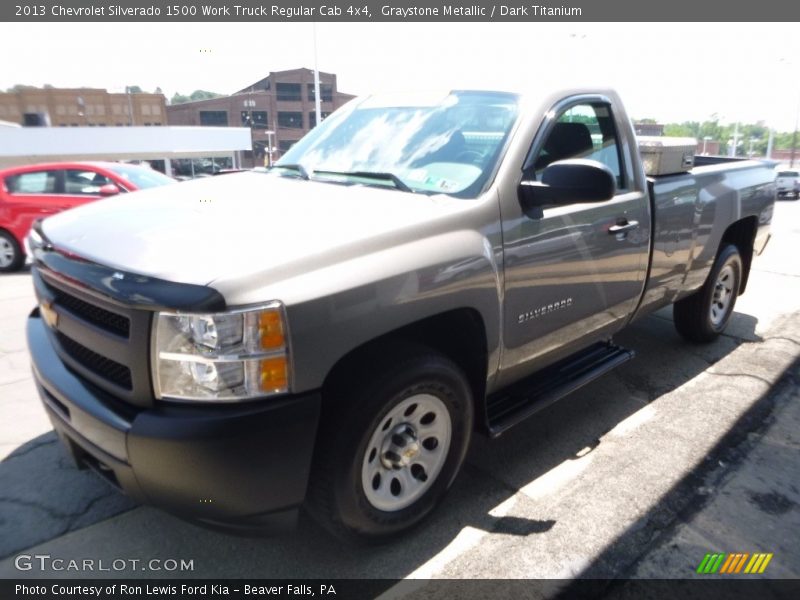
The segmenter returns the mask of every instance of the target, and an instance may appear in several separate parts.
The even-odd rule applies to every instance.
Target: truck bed
[[[746,218],[755,219],[757,223],[769,220],[775,195],[773,165],[768,162],[716,156],[697,156],[695,167],[686,173],[648,177],[651,202],[652,236],[652,252],[649,278],[641,306],[651,311],[669,304],[699,288],[705,280],[714,260],[727,224]],[[755,239],[755,251],[761,251],[767,239]]]

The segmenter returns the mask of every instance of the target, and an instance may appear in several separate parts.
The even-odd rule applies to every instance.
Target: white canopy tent
[[[238,152],[252,149],[251,131],[247,128],[219,127],[182,127],[172,126],[145,127],[0,127],[0,167],[55,161],[100,160],[165,160],[169,168],[170,159],[185,158],[213,158],[232,157],[234,166],[240,165]]]

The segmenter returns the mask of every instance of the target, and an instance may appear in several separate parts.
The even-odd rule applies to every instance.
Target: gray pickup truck
[[[47,219],[35,227],[28,240],[38,306],[29,317],[27,333],[37,387],[53,426],[73,457],[140,502],[152,504],[199,523],[232,531],[272,530],[293,524],[301,506],[335,534],[380,539],[408,529],[429,514],[455,480],[474,432],[494,436],[632,357],[632,352],[613,344],[612,336],[633,320],[672,303],[677,331],[691,342],[710,342],[727,326],[737,297],[745,289],[753,255],[765,248],[775,195],[775,173],[770,166],[749,160],[706,165],[670,175],[646,177],[629,119],[615,92],[608,90],[575,90],[531,97],[499,92],[456,91],[440,94],[376,96],[353,100],[304,137],[271,169],[185,183],[94,203]]]

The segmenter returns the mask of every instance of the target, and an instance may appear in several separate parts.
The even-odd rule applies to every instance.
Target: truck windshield
[[[453,92],[437,96],[376,96],[354,101],[337,111],[293,146],[276,164],[272,172],[280,175],[297,177],[304,171],[311,179],[347,184],[373,185],[397,190],[432,194],[439,193],[472,199],[481,192],[495,168],[517,116],[518,98],[513,94],[494,92]]]
[[[153,169],[146,167],[141,167],[133,165],[115,164],[109,168],[120,177],[132,183],[138,189],[145,189],[175,183],[177,181]]]

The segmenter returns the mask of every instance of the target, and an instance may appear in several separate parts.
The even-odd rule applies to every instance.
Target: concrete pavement
[[[756,260],[748,291],[740,298],[728,334],[710,346],[690,346],[675,335],[668,310],[641,320],[617,337],[618,343],[637,350],[637,358],[492,442],[475,438],[464,471],[444,504],[423,526],[389,546],[345,548],[307,521],[294,535],[267,539],[243,539],[203,530],[148,507],[134,508],[95,479],[64,464],[28,379],[21,323],[32,304],[27,274],[0,278],[0,344],[0,449],[9,454],[0,464],[0,544],[0,577],[70,576],[331,578],[336,577],[426,578],[431,577],[691,577],[705,552],[763,551],[776,553],[766,575],[800,577],[800,548],[791,541],[798,539],[798,432],[797,360],[800,355],[800,266],[792,260],[800,241],[800,202],[780,202],[776,208],[772,240],[765,255]],[[167,558],[193,560],[194,571],[172,572],[141,570],[139,564],[110,572],[17,571],[13,558],[22,551],[26,554],[44,553],[63,558],[130,559]],[[424,580],[394,592],[427,594]]]

